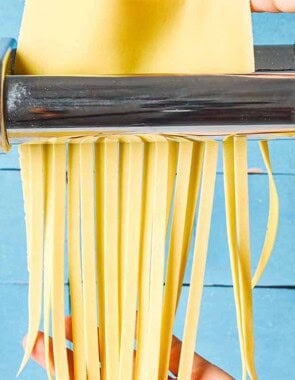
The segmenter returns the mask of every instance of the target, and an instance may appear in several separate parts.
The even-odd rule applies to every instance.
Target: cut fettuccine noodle
[[[277,190],[272,171],[268,146],[268,141],[260,141],[259,143],[261,151],[267,171],[269,180],[269,212],[267,228],[263,247],[259,262],[252,280],[252,287],[256,286],[264,271],[270,258],[275,243],[279,221],[279,199]]]
[[[44,150],[42,145],[22,145],[20,149],[21,172],[24,186],[25,212],[26,216],[28,251],[28,266],[30,275],[29,282],[29,328],[25,354],[20,370],[24,367],[30,356],[38,333],[40,323],[42,307],[42,300],[43,264],[43,248],[45,193]],[[35,201],[37,198],[38,202]]]

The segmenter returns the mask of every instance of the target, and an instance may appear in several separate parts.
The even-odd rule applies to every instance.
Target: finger
[[[251,7],[253,12],[278,12],[278,10],[274,5],[272,0],[252,0],[251,3]]]
[[[177,376],[178,372],[179,364],[180,360],[181,348],[182,344],[180,340],[174,336],[173,335],[172,339],[170,356],[169,369],[171,373],[175,376]]]
[[[180,358],[181,353],[182,343],[177,337],[173,336],[172,339],[170,359],[169,368],[170,372],[175,376],[179,375],[178,374]],[[196,353],[194,353],[194,356],[192,372],[192,378],[197,379],[201,379],[208,367],[212,368],[212,364],[210,363],[205,359]],[[220,374],[219,371],[218,374]]]
[[[73,337],[72,339],[72,320],[71,316],[66,316],[65,319],[65,332],[66,338],[67,340],[72,341]]]
[[[44,338],[44,333],[40,332],[38,332],[34,347],[31,354],[31,358],[36,362],[43,368],[45,369],[46,367],[45,353]],[[52,374],[54,373],[54,364],[53,351],[52,342],[50,342],[49,347],[49,364]],[[27,336],[25,336],[23,340],[23,346],[25,349],[27,341]]]
[[[283,12],[295,12],[295,0],[272,0],[274,5],[277,9],[278,11]]]
[[[31,354],[31,358],[41,366],[42,368],[46,369],[45,349],[44,338],[44,334],[43,332],[39,332],[37,336],[35,344],[33,350]],[[51,371],[52,375],[54,375],[54,362],[53,345],[52,338],[49,338],[49,364]],[[67,355],[69,367],[70,377],[71,380],[73,380],[74,367],[73,366],[73,353],[71,350],[67,349]],[[26,336],[23,340],[23,345],[25,348],[26,342]]]
[[[295,0],[252,0],[251,3],[251,8],[253,12],[295,12]]]

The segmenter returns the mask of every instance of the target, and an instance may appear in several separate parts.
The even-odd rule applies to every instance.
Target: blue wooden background
[[[295,165],[294,142],[289,140],[279,140],[270,143],[273,168],[281,200],[281,211],[280,224],[277,241],[271,261],[261,281],[262,288],[256,289],[254,293],[255,302],[256,342],[256,351],[259,379],[266,380],[295,379],[295,288],[295,231],[294,227],[295,211]],[[22,357],[21,341],[27,325],[27,290],[28,276],[26,270],[26,253],[22,195],[17,150],[15,146],[9,155],[0,154],[0,351],[0,379],[14,379]],[[222,186],[222,165],[220,161],[218,175],[208,261],[198,343],[198,351],[207,358],[228,371],[238,379],[240,375],[240,360],[236,327],[234,305],[227,247],[224,214],[224,198]],[[251,219],[253,266],[257,263],[259,253],[261,249],[266,226],[268,197],[267,188],[267,178],[265,174],[250,175]],[[295,14],[275,15],[253,15],[255,44],[276,44],[293,43],[295,39]],[[0,37],[9,36],[17,38],[23,9],[23,0],[0,0]],[[184,286],[183,292],[174,333],[181,337],[188,291],[188,287]],[[249,144],[249,167],[264,168],[256,142],[252,140]],[[30,363],[19,379],[46,379],[44,374],[35,363]],[[189,269],[185,279],[189,284]]]

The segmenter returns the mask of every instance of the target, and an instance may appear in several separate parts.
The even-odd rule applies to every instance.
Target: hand
[[[195,353],[191,380],[232,380],[234,379],[221,369],[207,361],[199,355]],[[44,368],[46,367],[45,360],[44,337],[43,333],[39,331],[32,354],[32,359]],[[182,342],[173,336],[169,369],[174,376],[177,376]],[[67,316],[65,319],[65,323],[66,339],[72,341],[72,330],[71,317]],[[68,363],[69,363],[70,379],[74,380],[73,371],[73,352],[69,349],[67,349]],[[54,361],[52,344],[52,340],[50,337],[50,366],[52,370],[54,374]],[[26,344],[26,336],[23,341],[24,348]]]
[[[295,12],[295,0],[251,0],[251,7],[253,12]]]

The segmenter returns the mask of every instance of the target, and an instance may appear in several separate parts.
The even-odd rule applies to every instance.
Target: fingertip
[[[44,333],[39,331],[36,338],[33,350],[32,351],[32,357],[39,358],[43,358],[45,355],[44,336]]]
[[[65,323],[67,324],[71,324],[72,317],[70,315],[66,315],[68,316],[65,316]]]
[[[278,9],[275,7],[274,2],[273,0],[252,0],[251,3],[251,8],[252,12],[278,12]]]
[[[70,316],[66,316],[65,319],[65,329],[66,339],[70,341],[72,341],[72,317]]]

